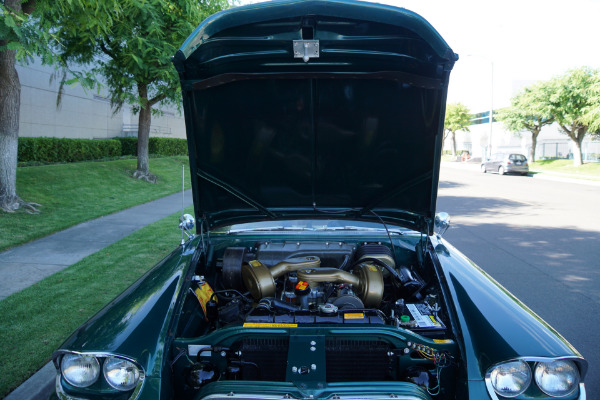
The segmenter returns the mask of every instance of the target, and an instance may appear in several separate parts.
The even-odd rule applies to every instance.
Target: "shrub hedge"
[[[96,140],[38,137],[20,137],[18,147],[18,162],[38,162],[42,163],[73,162],[124,156],[137,156],[137,137],[132,137]],[[187,143],[186,139],[163,138],[151,137],[149,143],[149,153],[153,155],[162,155],[166,156],[177,155],[187,155]]]
[[[187,141],[182,139],[168,138],[150,137],[149,142],[149,154],[169,156],[174,155],[188,155]],[[121,142],[121,150],[123,155],[128,155],[137,156],[137,137],[119,137],[121,138],[115,138]]]
[[[120,137],[115,139],[120,142],[121,146],[121,155],[137,156],[137,137]]]

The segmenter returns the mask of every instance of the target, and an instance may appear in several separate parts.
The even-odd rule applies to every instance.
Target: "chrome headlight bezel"
[[[104,359],[102,369],[105,380],[111,387],[119,391],[130,391],[136,387],[140,379],[141,373],[141,369],[136,363],[121,357],[111,356]],[[121,374],[123,369],[132,369],[129,371],[125,371],[125,373],[131,373],[134,375],[133,382],[129,382],[127,386],[121,386],[115,382],[115,377],[111,377],[111,373],[117,370],[120,370]]]
[[[80,388],[85,388],[90,386],[97,382],[98,378],[100,377],[101,365],[99,361],[95,356],[86,354],[69,353],[64,355],[63,356],[60,361],[60,371],[66,382],[75,387]],[[77,381],[73,375],[79,371],[70,372],[71,369],[79,369],[86,368],[90,370],[91,376],[86,379],[83,383]],[[87,367],[83,365],[87,363]],[[79,374],[83,374],[80,371]]]
[[[511,360],[497,364],[488,370],[486,377],[486,381],[489,380],[491,386],[495,393],[505,398],[511,398],[519,396],[529,388],[532,381],[532,372],[528,363],[522,360]],[[516,382],[520,381],[520,387],[511,393],[502,393],[500,388],[496,386],[497,375],[502,373],[501,369],[512,369],[516,371],[513,375]],[[508,373],[503,375],[509,375]]]
[[[135,399],[141,390],[145,380],[145,371],[136,360],[123,355],[103,352],[79,352],[61,349],[55,352],[53,358],[55,366],[58,372],[56,383],[56,393],[65,393],[65,389],[71,391],[80,389],[82,394],[87,393],[92,393],[99,390],[113,389],[117,393],[121,393],[132,392],[128,399]],[[93,357],[98,361],[100,373],[95,382],[85,387],[82,387],[74,385],[64,377],[62,366],[62,362],[65,356],[71,356],[73,355],[87,357]],[[104,374],[104,365],[108,359],[117,359],[126,361],[136,367],[139,374],[135,385],[133,385],[125,390],[122,390],[112,385]],[[73,388],[63,387],[65,383]],[[104,379],[99,379],[101,375]]]
[[[489,394],[493,400],[507,399],[515,397],[522,399],[538,399],[542,396],[548,396],[549,399],[561,399],[566,398],[571,399],[575,399],[573,396],[577,395],[577,399],[581,400],[586,398],[585,386],[581,380],[585,374],[587,367],[587,363],[583,358],[575,356],[555,357],[535,357],[519,357],[495,364],[489,367],[485,375],[485,384]],[[535,376],[536,369],[541,363],[549,364],[557,361],[566,361],[576,369],[578,377],[578,380],[569,393],[559,396],[553,396],[542,389],[536,381]],[[496,391],[492,383],[492,372],[495,368],[512,362],[523,362],[527,364],[531,372],[531,379],[527,388],[520,394],[513,396],[508,396],[500,394]]]
[[[535,381],[539,389],[548,396],[557,397],[565,397],[573,394],[579,385],[581,378],[578,368],[572,360],[553,360],[549,362],[537,362],[534,369],[534,375]],[[553,393],[549,388],[544,386],[543,377],[544,367],[546,370],[559,367],[562,367],[571,369],[567,373],[572,371],[572,381],[570,389],[562,393]]]

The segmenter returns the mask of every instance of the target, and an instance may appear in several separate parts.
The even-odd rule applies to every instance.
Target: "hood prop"
[[[186,165],[182,164],[182,214],[180,218],[179,228],[180,228],[182,232],[181,245],[185,244],[186,240],[185,239],[184,234],[187,235],[188,239],[193,239],[194,235],[191,231],[195,225],[195,218],[190,214],[184,214],[185,194],[185,166]]]

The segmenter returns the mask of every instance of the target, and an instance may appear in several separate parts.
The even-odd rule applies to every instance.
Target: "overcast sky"
[[[484,0],[386,0],[381,2],[406,8],[420,14],[434,26],[460,58],[452,72],[448,102],[462,101],[475,112],[489,109],[491,100],[492,78],[492,62],[494,69],[494,109],[508,105],[510,97],[521,85],[540,80],[544,80],[563,73],[570,69],[585,65],[600,69],[600,0],[572,0],[568,2],[551,0],[505,0],[492,2]]]
[[[378,2],[406,8],[421,15],[433,25],[460,58],[452,72],[448,102],[463,102],[474,112],[489,110],[492,97],[492,63],[493,67],[493,104],[495,109],[509,104],[509,99],[520,86],[539,80],[544,80],[563,73],[569,69],[585,65],[600,69],[600,0],[572,0],[568,1],[544,0],[500,0],[492,2],[487,0],[379,0]],[[244,5],[257,0],[245,0]]]

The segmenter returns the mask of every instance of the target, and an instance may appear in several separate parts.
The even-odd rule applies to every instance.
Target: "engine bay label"
[[[364,313],[344,313],[344,319],[364,319],[365,317]]]
[[[431,315],[425,314],[420,311],[416,304],[407,304],[406,306],[410,312],[413,318],[419,327],[439,327],[442,325]]]
[[[244,322],[243,327],[271,327],[275,328],[288,327],[298,327],[298,324],[282,323],[245,323]]]

